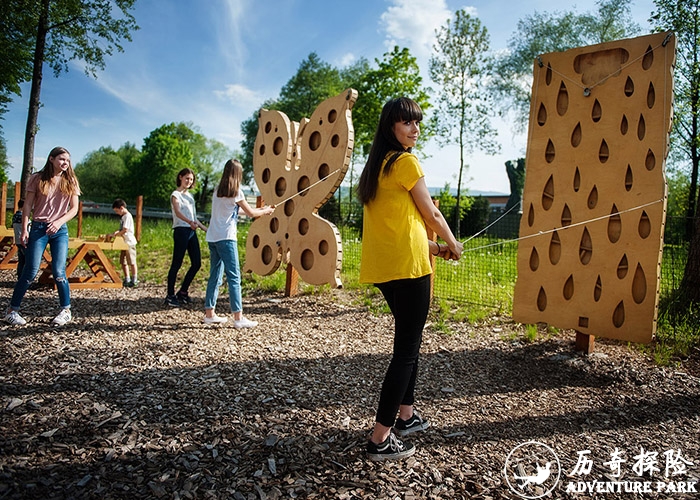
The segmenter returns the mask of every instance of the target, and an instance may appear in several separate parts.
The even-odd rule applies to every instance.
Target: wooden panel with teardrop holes
[[[662,33],[542,55],[535,64],[523,204],[518,255],[518,278],[515,288],[513,314],[515,320],[524,323],[544,322],[561,328],[577,330],[586,334],[637,342],[650,342],[656,330],[661,257],[667,193],[664,170],[672,112],[672,70],[675,58],[675,35]]]
[[[318,209],[330,198],[341,183],[349,166],[354,140],[351,110],[357,98],[357,91],[349,89],[324,101],[315,109],[310,118],[293,123],[283,112],[263,109],[259,112],[259,128],[254,148],[254,174],[257,185],[266,203],[277,207],[271,216],[258,218],[251,225],[246,243],[246,256],[244,272],[251,271],[261,275],[269,275],[276,271],[281,263],[291,263],[303,280],[310,284],[318,285],[327,283],[334,287],[341,287],[340,275],[342,259],[342,243],[339,232],[333,224],[317,215]]]

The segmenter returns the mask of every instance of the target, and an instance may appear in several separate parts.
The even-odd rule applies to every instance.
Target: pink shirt
[[[51,186],[47,195],[42,194],[39,185],[41,174],[37,172],[30,177],[27,186],[27,192],[35,192],[32,220],[41,222],[50,223],[59,219],[69,211],[70,207],[71,195],[62,192],[58,187]]]

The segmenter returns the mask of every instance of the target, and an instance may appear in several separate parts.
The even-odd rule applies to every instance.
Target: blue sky
[[[240,124],[259,108],[264,100],[277,97],[282,86],[295,74],[301,61],[314,51],[326,62],[342,67],[363,56],[372,62],[395,45],[409,48],[418,61],[427,85],[431,85],[426,69],[435,31],[458,9],[467,8],[489,30],[492,51],[505,49],[517,26],[518,20],[537,11],[550,12],[572,9],[579,13],[596,11],[595,0],[477,0],[470,3],[450,0],[357,0],[350,2],[326,0],[138,0],[134,14],[141,29],[133,34],[133,42],[124,44],[124,51],[107,59],[106,69],[95,79],[85,75],[79,62],[71,62],[70,71],[55,79],[50,69],[45,68],[35,152],[35,166],[42,166],[49,150],[58,144],[70,150],[75,165],[88,153],[106,145],[116,148],[129,141],[140,148],[146,135],[167,122],[192,122],[205,135],[238,150],[241,139]],[[507,124],[495,121],[503,151],[495,156],[475,154],[467,158],[466,188],[473,191],[510,192],[504,162],[525,155],[526,136],[514,134]],[[19,181],[29,89],[26,84],[22,96],[15,99],[2,123],[12,170],[9,179]],[[459,157],[458,149],[429,143],[425,151],[431,156],[423,162],[428,186],[440,187],[449,182],[455,188]],[[633,0],[633,17],[647,33],[647,19],[653,8],[653,0]]]

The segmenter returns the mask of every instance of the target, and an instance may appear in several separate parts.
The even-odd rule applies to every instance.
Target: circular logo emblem
[[[554,490],[559,481],[561,473],[561,468],[558,456],[551,448],[544,444],[536,441],[528,441],[517,446],[511,451],[506,459],[503,472],[506,481],[511,491],[524,499],[537,499],[545,496]]]

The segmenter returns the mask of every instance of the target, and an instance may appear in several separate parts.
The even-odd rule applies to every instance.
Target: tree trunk
[[[692,234],[684,275],[680,287],[680,296],[689,304],[691,303],[700,304],[700,217],[694,218],[694,230]]]
[[[35,137],[37,130],[38,113],[40,106],[40,97],[43,74],[43,65],[45,53],[46,39],[48,31],[48,22],[49,6],[50,0],[42,0],[41,12],[39,19],[33,65],[33,72],[29,100],[29,104],[25,137],[24,154],[21,178],[21,196],[24,197],[26,193],[26,186],[33,169]]]

